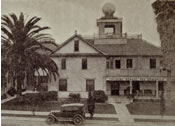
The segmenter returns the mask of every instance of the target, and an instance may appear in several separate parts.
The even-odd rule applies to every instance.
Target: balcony
[[[114,76],[121,77],[166,77],[166,72],[162,71],[161,71],[158,69],[106,69],[106,76],[111,77],[116,77]]]
[[[119,37],[114,34],[109,33],[103,34],[98,35],[100,34],[95,34],[95,33],[92,35],[83,35],[81,36],[85,39],[95,39],[93,40],[100,39],[104,38],[103,39],[105,38],[108,39],[113,39],[111,38],[117,39],[115,38],[120,39],[128,39],[126,38],[131,39],[142,39],[142,34],[131,34],[123,33],[121,37]]]

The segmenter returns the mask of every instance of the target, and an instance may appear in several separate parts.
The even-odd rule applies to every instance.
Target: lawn
[[[128,104],[127,107],[130,113],[134,115],[160,115],[160,103],[158,102],[133,102],[135,103]],[[170,105],[166,108],[165,115],[175,115],[175,103],[172,103],[172,105]]]
[[[35,111],[45,111],[58,110],[60,107],[61,103],[58,101],[47,101],[40,103],[39,103],[33,107],[32,104],[27,104],[24,102],[17,102],[20,100],[17,98],[14,99],[5,103],[1,105],[2,110],[15,110],[28,111],[32,111],[33,108],[35,108]],[[116,114],[114,106],[110,104],[104,103],[97,103],[95,106],[95,113],[102,114]],[[88,112],[87,110],[87,106],[86,108],[86,112]],[[85,104],[87,103],[85,102],[84,102]]]

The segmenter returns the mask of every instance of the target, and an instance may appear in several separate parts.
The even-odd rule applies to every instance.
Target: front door
[[[119,94],[120,84],[117,82],[112,82],[111,85],[111,95],[115,95],[119,96]]]

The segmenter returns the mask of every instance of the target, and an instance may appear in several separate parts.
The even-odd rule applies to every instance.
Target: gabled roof
[[[47,44],[43,44],[43,46],[49,49],[50,49],[50,51],[46,50],[38,49],[37,51],[43,54],[49,54],[53,53],[51,52],[55,50],[60,46],[58,44],[54,43],[55,44],[48,43]]]
[[[122,56],[120,55],[125,56],[162,56],[162,52],[160,48],[153,45],[141,39],[127,39],[127,44],[94,44],[93,38],[92,40],[88,39],[87,41],[102,52],[107,55],[114,56]]]
[[[70,42],[71,42],[72,39],[76,37],[81,40],[81,41],[85,43],[94,49],[98,52],[103,55],[103,54],[100,50],[90,43],[85,40],[79,35],[76,34],[74,35],[61,44],[56,50],[52,52],[52,54],[56,52],[66,45]]]

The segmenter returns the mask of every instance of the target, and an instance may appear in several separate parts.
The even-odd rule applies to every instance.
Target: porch
[[[166,80],[165,78],[138,78],[120,77],[121,78],[117,77],[113,78],[107,78],[106,81],[106,92],[109,97],[115,96],[122,97],[127,97],[129,95],[134,94],[135,98],[138,99],[159,99],[164,88]]]

